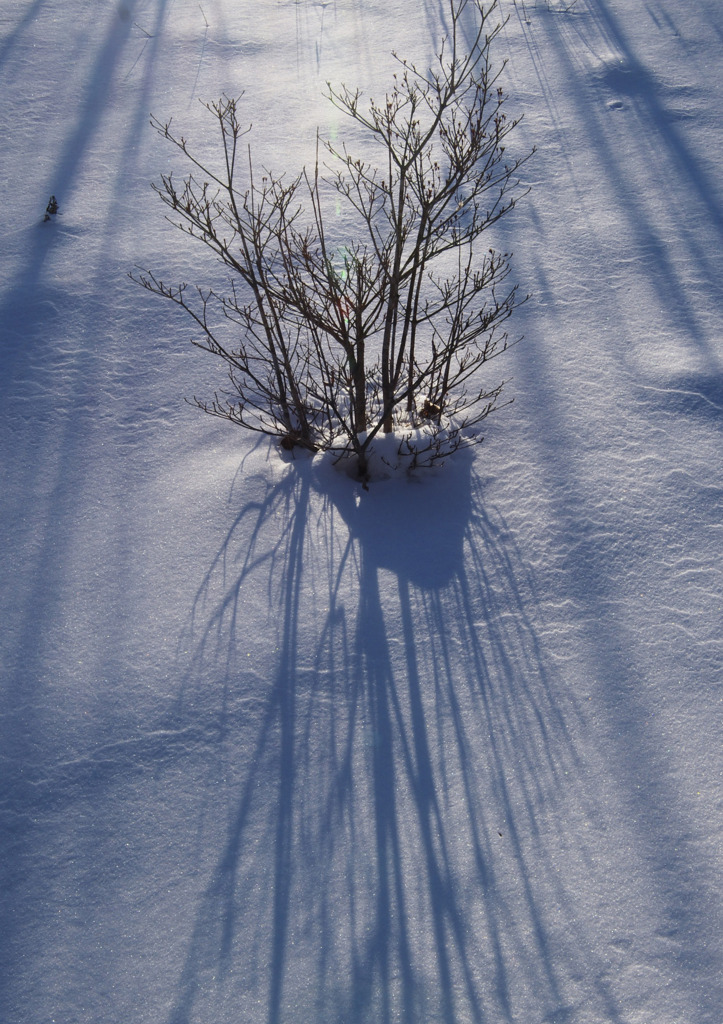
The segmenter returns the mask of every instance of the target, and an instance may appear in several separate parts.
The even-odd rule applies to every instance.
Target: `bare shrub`
[[[223,289],[166,283],[149,270],[130,275],[147,289],[176,303],[193,319],[200,333],[193,343],[225,361],[229,385],[209,400],[193,399],[202,410],[248,428],[280,437],[280,446],[355,455],[360,478],[367,477],[370,451],[381,434],[399,436],[398,457],[414,467],[439,461],[461,446],[480,442],[479,423],[501,405],[502,383],[488,384],[483,368],[510,345],[505,324],[520,301],[517,286],[509,284],[510,254],[483,245],[481,235],[514,207],[522,193],[516,173],[527,156],[507,159],[504,143],[519,121],[505,117],[505,98],[489,52],[502,27],[496,1],[450,0],[450,35],[442,41],[434,66],[423,72],[403,58],[385,99],[363,103],[359,91],[328,86],[327,97],[375,142],[383,158],[373,165],[341,146],[318,139],[315,165],[291,178],[255,170],[237,99],[225,97],[206,106],[219,128],[222,170],[212,169],[168,123],[151,120],[158,133],[180,150],[193,169],[180,183],[169,173],[154,187],[178,229],[205,244],[231,273]],[[337,237],[327,211],[340,201],[351,210],[358,231],[354,237]],[[476,32],[470,46],[463,46],[460,20],[468,8],[477,14]]]

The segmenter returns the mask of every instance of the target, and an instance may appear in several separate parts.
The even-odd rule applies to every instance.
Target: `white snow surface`
[[[0,282],[0,673],[0,1020],[6,1024],[719,1024],[723,1021],[721,879],[723,263],[723,8],[718,0],[500,0],[507,23],[496,46],[512,113],[525,115],[511,148],[538,151],[524,169],[531,193],[495,230],[494,243],[514,251],[514,278],[533,296],[512,321],[524,340],[494,364],[515,403],[487,422],[485,444],[434,473],[361,487],[314,459],[281,460],[273,443],[201,414],[182,399],[223,385],[223,366],[190,346],[191,321],[126,278],[137,263],[173,280],[206,281],[217,269],[167,224],[149,182],[184,163],[148,126],[149,113],[168,119],[210,155],[217,141],[200,101],[243,92],[258,163],[292,172],[313,155],[316,129],[339,139],[349,128],[322,95],[327,79],[383,95],[394,68],[390,50],[428,64],[448,18],[442,0],[0,0],[1,241]],[[61,212],[42,222],[51,193]]]

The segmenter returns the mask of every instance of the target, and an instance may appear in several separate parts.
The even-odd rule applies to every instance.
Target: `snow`
[[[405,1021],[414,1024],[721,1024],[721,722],[723,199],[719,170],[723,153],[723,11],[715,1],[502,0],[508,20],[497,47],[512,110],[525,114],[512,145],[538,151],[525,168],[532,192],[495,230],[495,242],[513,249],[515,279],[533,296],[512,321],[525,339],[497,362],[515,403],[487,422],[485,444],[431,473],[359,486],[318,459],[283,460],[269,442],[202,415],[182,398],[212,393],[224,371],[191,347],[189,323],[126,278],[137,263],[185,281],[214,268],[172,231],[148,183],[180,165],[147,123],[152,111],[213,152],[214,136],[199,100],[244,92],[257,160],[293,171],[314,153],[315,129],[340,134],[345,126],[322,93],[327,79],[382,94],[394,64],[388,51],[428,62],[447,16],[441,2],[134,0],[92,5],[76,0],[26,0],[0,5],[2,260],[0,267],[0,616],[1,1021],[91,1024],[278,1024]],[[60,202],[59,216],[42,223],[50,194]]]

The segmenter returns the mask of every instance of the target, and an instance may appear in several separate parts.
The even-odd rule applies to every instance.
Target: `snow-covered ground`
[[[189,322],[126,278],[136,263],[191,282],[209,266],[174,233],[148,183],[181,163],[147,124],[152,111],[213,152],[214,136],[200,102],[243,91],[258,159],[293,171],[313,153],[316,124],[331,137],[345,128],[322,94],[326,79],[384,93],[393,67],[389,50],[428,62],[446,22],[443,0],[0,0],[0,233],[0,612],[2,621],[0,715],[0,1020],[5,1024],[434,1024],[719,1024],[723,1021],[721,879],[723,263],[723,6],[716,0],[500,0],[507,24],[496,46],[513,112],[525,114],[512,146],[539,149],[524,171],[532,191],[494,238],[514,250],[515,277],[533,297],[515,316],[525,340],[501,360],[515,404],[489,423],[485,445],[436,474],[361,488],[308,460],[281,461],[273,445],[194,411],[182,397],[213,392],[224,370],[190,346]],[[49,195],[58,196],[60,215],[42,223]]]

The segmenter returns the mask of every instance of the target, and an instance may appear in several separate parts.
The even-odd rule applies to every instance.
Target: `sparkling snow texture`
[[[322,96],[325,80],[383,93],[394,67],[389,50],[427,64],[448,16],[442,0],[94,0],[3,0],[0,4],[2,259],[0,263],[1,823],[0,1020],[5,1024],[719,1024],[723,1019],[721,885],[721,686],[723,326],[723,8],[717,0],[501,0],[508,22],[496,46],[512,113],[525,114],[512,146],[539,151],[525,167],[531,195],[496,229],[495,244],[513,249],[515,277],[532,296],[511,324],[526,339],[494,364],[515,404],[487,422],[485,445],[437,472],[360,487],[316,459],[282,460],[273,445],[200,414],[181,400],[223,384],[223,367],[190,346],[191,322],[126,279],[137,263],[175,280],[206,281],[219,270],[168,225],[148,183],[183,163],[148,127],[149,113],[173,122],[210,155],[216,138],[199,101],[244,92],[257,162],[292,172],[313,156],[316,126],[333,138],[350,129]],[[51,193],[61,212],[42,222]]]

